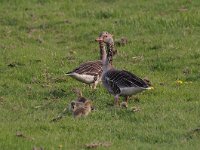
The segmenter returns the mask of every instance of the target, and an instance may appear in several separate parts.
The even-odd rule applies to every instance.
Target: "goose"
[[[100,36],[95,40],[99,42],[102,41],[106,44],[107,50],[107,57],[106,55],[106,51],[102,56],[103,71],[102,76],[102,82],[104,86],[110,94],[114,95],[115,102],[114,100],[114,105],[119,105],[119,98],[120,96],[125,97],[125,101],[128,102],[128,97],[136,94],[145,90],[151,89],[150,85],[146,82],[132,73],[125,70],[119,70],[115,69],[112,65],[112,58],[114,46],[114,41],[111,34],[105,34],[107,35]]]
[[[82,64],[73,70],[69,72],[68,72],[65,74],[79,81],[89,85],[94,89],[96,89],[97,84],[101,81],[102,73],[103,71],[102,66],[102,54],[105,53],[105,43],[104,45],[103,41],[99,41],[100,55],[100,60],[93,61],[89,61]],[[108,35],[109,33],[105,31],[101,33],[100,33],[99,37]]]

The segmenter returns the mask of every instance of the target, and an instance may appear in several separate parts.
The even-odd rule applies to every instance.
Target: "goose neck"
[[[113,54],[114,44],[112,43],[107,43],[106,46],[107,50],[107,54],[105,50],[105,52],[104,54],[105,54],[103,58],[102,57],[103,69],[103,74],[104,74],[109,70],[113,68],[112,65],[112,60]]]
[[[100,56],[100,60],[104,59],[103,58],[104,53],[106,53],[105,50],[106,52],[105,47],[105,46],[103,42],[99,42]]]
[[[112,43],[108,43],[106,44],[107,48],[107,59],[108,63],[112,65],[113,53],[114,45],[113,41]]]

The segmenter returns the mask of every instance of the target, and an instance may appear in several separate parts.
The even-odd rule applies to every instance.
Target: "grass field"
[[[26,150],[41,147],[48,150],[65,149],[87,149],[84,144],[99,142],[109,142],[113,144],[108,147],[98,147],[102,149],[118,150],[126,149],[199,149],[200,145],[200,69],[200,9],[199,0],[108,0],[73,0],[29,0],[0,0],[0,150]],[[114,59],[114,64],[116,68],[128,70],[143,78],[147,77],[153,83],[154,89],[137,95],[137,100],[131,99],[127,110],[114,108],[108,104],[113,104],[114,98],[100,85],[97,90],[93,91],[88,87],[64,75],[64,73],[70,71],[84,61],[99,59],[98,44],[93,41],[101,31],[107,31],[111,33],[118,39],[124,36],[128,38],[128,44],[117,48],[119,53]],[[56,116],[77,96],[70,90],[77,87],[83,91],[84,96],[92,99],[96,109],[87,118],[74,119],[70,113],[66,113],[64,118],[56,122],[49,121]],[[134,106],[142,109],[138,112],[133,112],[129,109]],[[176,83],[178,79],[184,83]]]

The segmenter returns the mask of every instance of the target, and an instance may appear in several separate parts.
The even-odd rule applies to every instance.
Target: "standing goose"
[[[99,42],[102,41],[106,44],[107,50],[107,57],[105,52],[102,57],[103,68],[102,79],[103,84],[108,91],[115,96],[115,105],[119,105],[118,100],[120,95],[121,96],[125,97],[127,103],[128,99],[128,97],[135,94],[140,92],[144,90],[151,89],[151,88],[145,81],[133,74],[127,71],[123,70],[119,70],[115,69],[112,65],[112,58],[114,46],[114,42],[112,36],[113,35],[106,35],[100,36],[95,40]]]
[[[86,84],[92,85],[92,86],[95,90],[97,85],[101,79],[103,70],[102,67],[102,57],[106,50],[105,49],[104,43],[103,41],[99,41],[100,55],[100,60],[93,61],[89,61],[82,64],[78,67],[73,70],[65,74],[69,76],[70,76],[75,79]],[[98,36],[105,36],[109,34],[108,32],[103,32]]]

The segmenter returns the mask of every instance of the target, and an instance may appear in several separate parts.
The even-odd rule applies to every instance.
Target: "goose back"
[[[98,61],[89,61],[80,65],[80,66],[76,68],[72,71],[67,73],[66,74],[82,82],[90,84],[90,83],[94,83],[96,80],[100,79],[101,75],[103,71],[102,66],[102,61],[100,60],[96,60]]]
[[[112,69],[108,71],[107,71],[103,76],[102,80],[104,85],[111,94],[116,95],[121,95],[123,96],[128,95],[132,95],[142,91],[143,90],[148,89],[148,85],[140,78],[135,75],[134,74],[124,70],[118,70]]]

